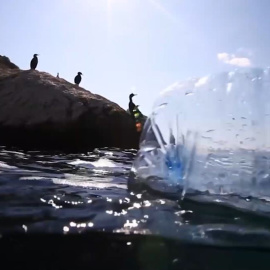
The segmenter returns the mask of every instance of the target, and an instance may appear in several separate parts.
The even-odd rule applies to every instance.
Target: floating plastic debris
[[[129,181],[129,188],[145,188],[170,195],[180,197],[186,193],[197,191],[206,192],[214,194],[238,194],[242,196],[270,197],[270,177],[264,177],[269,174],[270,162],[270,120],[267,116],[270,112],[270,73],[264,69],[238,69],[233,72],[218,74],[174,84],[161,92],[155,103],[151,114],[144,125],[140,141],[140,149],[134,162]]]

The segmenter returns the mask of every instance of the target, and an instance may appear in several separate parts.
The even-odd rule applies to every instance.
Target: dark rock
[[[0,145],[15,146],[24,149],[54,150],[73,151],[86,151],[98,147],[138,148],[139,135],[136,131],[134,122],[126,111],[116,104],[99,95],[96,95],[63,79],[57,78],[47,73],[34,70],[21,70],[6,57],[0,56]]]
[[[19,69],[19,67],[15,65],[15,64],[11,62],[9,58],[5,56],[1,56],[0,54],[0,69]]]

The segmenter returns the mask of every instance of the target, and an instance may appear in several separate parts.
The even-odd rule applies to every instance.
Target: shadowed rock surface
[[[63,79],[55,77],[47,73],[34,70],[21,70],[6,57],[0,56],[0,144],[4,145],[20,147],[24,149],[58,150],[67,151],[85,151],[98,147],[137,148],[139,137],[133,121],[126,111],[116,104],[99,95],[94,94]]]

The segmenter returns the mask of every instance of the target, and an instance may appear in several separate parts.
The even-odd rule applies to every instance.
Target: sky
[[[29,69],[29,64],[34,53],[40,54],[37,69],[55,75],[59,72],[60,77],[72,82],[78,71],[83,73],[81,87],[98,94],[102,95],[118,104],[126,110],[128,107],[128,97],[131,92],[138,94],[133,100],[147,116],[151,111],[155,100],[163,89],[176,82],[192,77],[199,77],[240,67],[267,67],[270,62],[270,0],[108,0],[0,0],[0,55],[5,55],[22,69]]]

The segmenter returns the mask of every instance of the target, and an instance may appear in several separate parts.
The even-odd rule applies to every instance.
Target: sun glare
[[[107,0],[107,21],[108,35],[110,35],[112,26],[112,2],[115,0]]]
[[[128,4],[130,0],[107,0],[107,22],[108,34],[109,36],[112,30],[112,17],[113,9],[117,7],[118,8],[119,8],[124,5],[121,4]]]
[[[174,22],[178,22],[178,20],[163,6],[159,1],[155,0],[148,0],[149,3],[165,15],[171,20]]]

